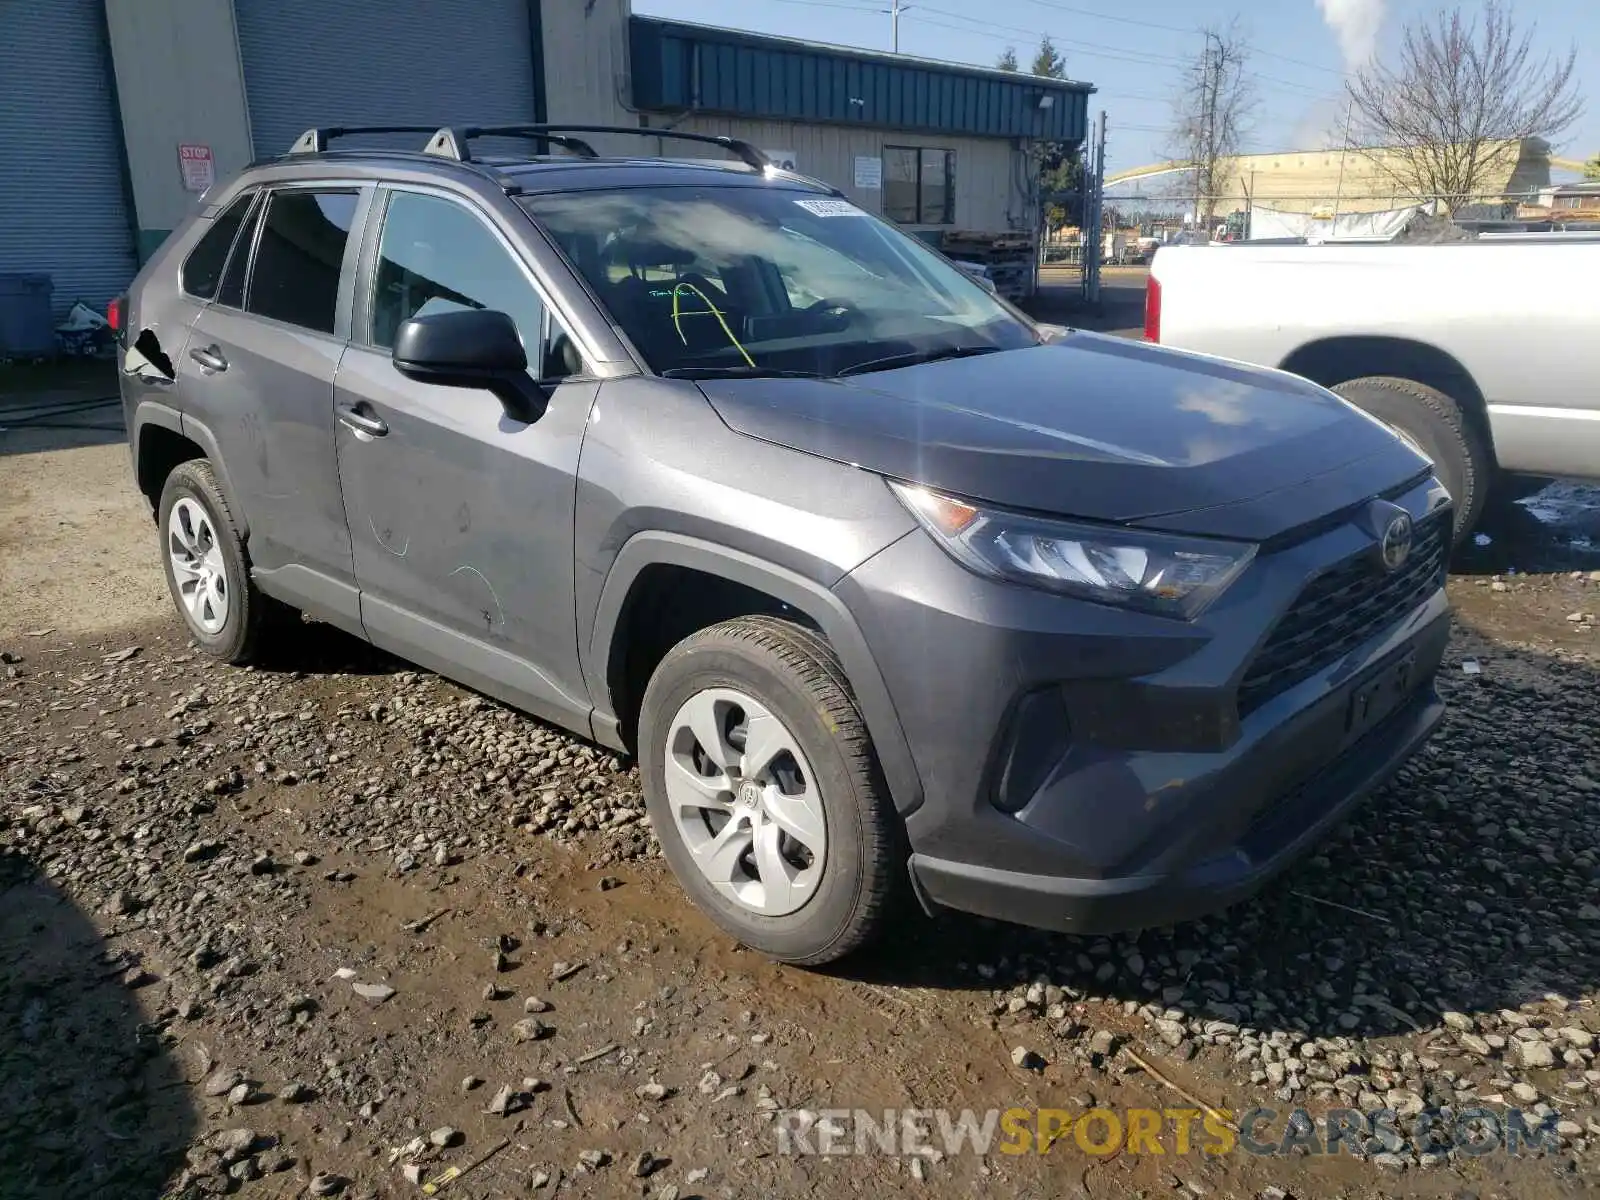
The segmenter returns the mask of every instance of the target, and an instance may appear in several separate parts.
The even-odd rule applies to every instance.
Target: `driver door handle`
[[[360,437],[372,438],[385,436],[389,431],[387,423],[377,416],[360,410],[352,406],[338,406],[338,421]]]
[[[194,348],[190,350],[190,357],[201,366],[209,371],[218,372],[226,371],[228,367],[228,361],[221,352],[219,347],[214,344],[203,348]]]

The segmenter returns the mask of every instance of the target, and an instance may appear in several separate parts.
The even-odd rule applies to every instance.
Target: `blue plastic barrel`
[[[52,310],[53,281],[50,275],[42,273],[0,273],[0,357],[26,358],[55,356],[56,348]]]

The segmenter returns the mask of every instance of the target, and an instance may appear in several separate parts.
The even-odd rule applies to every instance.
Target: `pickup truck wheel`
[[[1411,380],[1374,375],[1342,383],[1331,390],[1388,425],[1434,462],[1439,478],[1454,498],[1454,538],[1458,544],[1476,524],[1487,500],[1491,471],[1490,453],[1477,429],[1466,419],[1457,402],[1439,390]]]
[[[250,576],[244,544],[209,463],[201,458],[179,464],[165,480],[158,508],[165,574],[171,595],[193,641],[207,654],[227,663],[242,664],[255,660],[265,627],[292,611],[259,592]]]
[[[865,944],[884,924],[904,876],[894,816],[871,743],[842,669],[827,642],[807,629],[774,617],[745,617],[700,630],[669,650],[649,681],[641,709],[638,745],[647,811],[668,863],[691,898],[730,936],[781,961],[813,966],[838,959]]]

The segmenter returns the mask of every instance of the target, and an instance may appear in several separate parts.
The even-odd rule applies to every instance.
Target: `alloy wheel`
[[[821,880],[827,849],[827,834],[821,795],[811,768],[795,736],[772,711],[751,696],[731,688],[711,688],[692,695],[672,718],[666,743],[665,788],[675,826],[696,867],[721,894],[752,913],[777,918],[797,911],[814,895]]]
[[[212,519],[203,507],[194,499],[182,497],[173,504],[167,520],[167,547],[178,602],[193,625],[208,636],[218,633],[227,621],[230,584],[226,565]]]

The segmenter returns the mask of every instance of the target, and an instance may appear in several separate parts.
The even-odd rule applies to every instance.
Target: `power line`
[[[883,11],[873,7],[865,7],[849,3],[834,2],[834,0],[771,0],[771,2],[807,7],[835,9],[855,12],[865,15],[876,15]]]
[[[1193,34],[1197,30],[1169,24],[1091,10],[1050,0],[1025,0],[1025,2],[1049,10],[1126,25],[1188,35]],[[1252,52],[1309,69],[1344,76],[1344,71],[1252,46]]]
[[[1058,3],[1053,0],[1025,0],[1025,2],[1052,11],[1125,25],[1185,35],[1193,35],[1197,29],[1113,14],[1097,12],[1079,7]],[[1347,73],[1339,69],[1297,58],[1251,44],[1251,52],[1265,57],[1343,78]],[[827,0],[774,0],[774,2],[816,7],[838,8],[866,13],[880,11],[847,3],[838,3]],[[942,11],[937,8],[926,11]]]
[[[999,24],[950,10],[920,3],[900,6],[902,14],[914,8],[921,13],[930,13],[978,26],[957,25],[923,16],[918,19],[920,24],[987,39],[996,43],[1010,45],[1022,38],[1049,37],[1053,44],[1072,50],[1075,56],[1143,66],[1184,67],[1193,65],[1189,58],[1165,54],[1130,52],[1125,48],[1058,36],[1048,31]],[[1194,30],[1105,14],[1040,0],[1027,0],[1042,7],[1076,15],[1095,16],[1124,23],[1192,35]],[[771,0],[775,3],[872,15],[881,14],[890,10],[834,0]],[[1310,99],[1327,98],[1300,83],[1248,71],[1247,77],[1270,88]],[[1171,98],[1128,94],[1125,99],[1165,103]],[[1259,51],[1272,57],[1286,57]]]
[[[973,29],[923,17],[921,23],[999,42],[1011,44],[1016,38],[988,31],[997,30],[1027,38],[1048,36],[1053,44],[1075,50],[1087,57],[1144,65],[1187,67],[1193,65],[1190,59],[1173,55],[1127,53],[1123,48],[1059,37],[1049,32],[1004,25],[929,5],[919,5],[921,11],[971,23],[982,28]],[[1313,99],[1322,97],[1305,85],[1264,75],[1258,72],[1246,72],[1249,79]]]
[[[1315,70],[1345,78],[1347,74],[1345,71],[1305,61],[1252,45],[1250,48],[1251,52],[1309,69]]]
[[[1184,65],[1186,60],[1176,56],[1153,54],[1130,53],[1125,48],[1058,36],[1050,31],[1010,26],[929,5],[920,5],[921,11],[936,13],[942,16],[973,23],[987,29],[1003,30],[1028,38],[1048,36],[1053,44],[1105,52],[1103,57],[1119,57],[1136,63],[1167,62],[1173,65]],[[923,24],[938,24],[923,18]],[[959,32],[972,32],[961,28]],[[1012,40],[1008,38],[997,38],[1006,41]]]
[[[1052,2],[1052,0],[1026,0],[1026,2],[1050,10],[1140,27],[1192,35],[1196,30],[1191,29],[1133,18],[1101,13],[1068,5]]]

